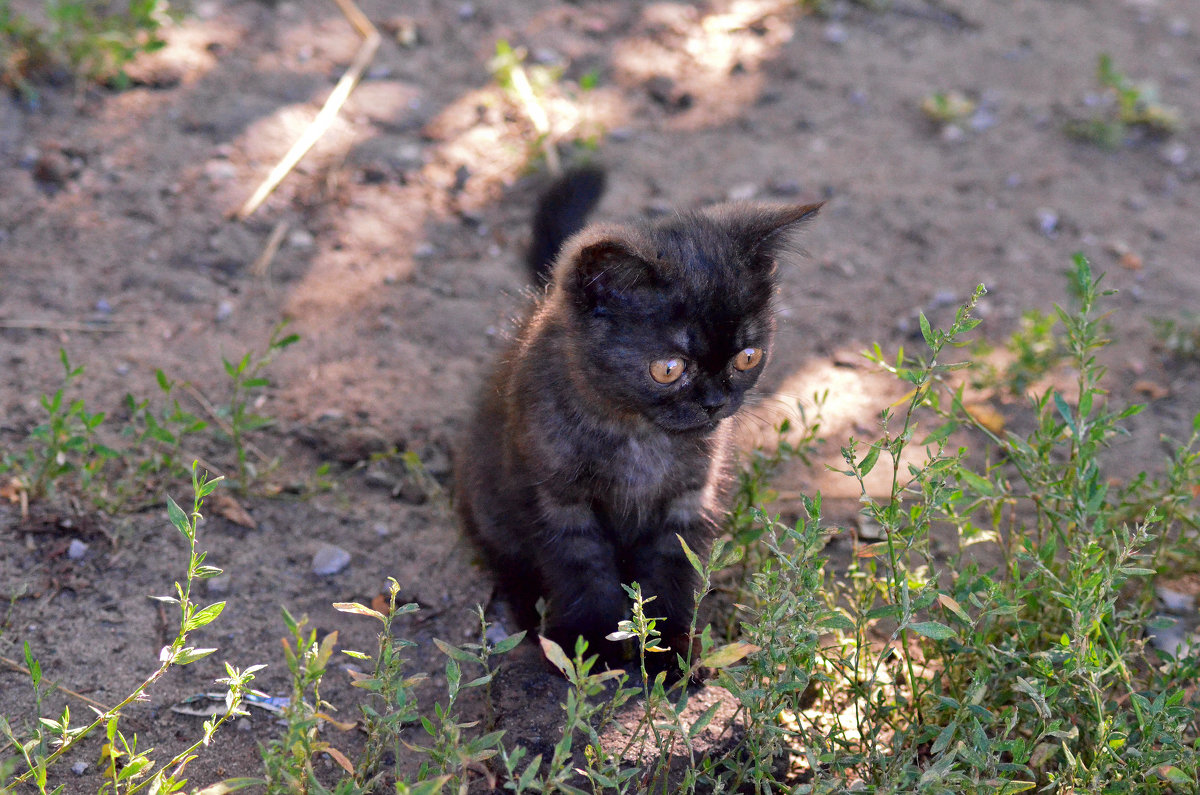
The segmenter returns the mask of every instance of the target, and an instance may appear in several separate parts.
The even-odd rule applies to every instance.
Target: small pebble
[[[864,517],[858,517],[858,536],[860,540],[874,541],[884,538],[886,534],[881,525],[871,520]]]
[[[975,111],[968,120],[968,124],[973,131],[978,132],[982,132],[996,125],[997,120],[995,115],[991,110],[981,107]]]
[[[302,228],[296,228],[289,233],[287,240],[290,247],[298,249],[308,249],[314,246],[315,240],[313,234]]]
[[[964,138],[965,134],[962,128],[956,124],[946,124],[941,128],[940,137],[943,142],[950,143],[955,143],[959,142]]]
[[[1054,210],[1047,208],[1039,208],[1036,212],[1036,221],[1037,227],[1042,234],[1049,238],[1056,238],[1059,231],[1059,216]]]
[[[487,629],[485,633],[485,639],[489,645],[494,646],[506,639],[511,635],[501,623],[497,622],[491,624]]]
[[[734,201],[740,201],[753,199],[758,193],[758,187],[753,183],[743,183],[734,187],[729,190],[727,195],[729,200]]]
[[[848,40],[849,36],[848,32],[844,26],[836,22],[831,22],[825,26],[823,33],[825,41],[836,46],[844,45]]]
[[[1187,635],[1182,621],[1170,619],[1172,622],[1170,626],[1163,628],[1157,628],[1151,627],[1147,629],[1151,645],[1173,657],[1177,658],[1188,655],[1194,646],[1195,640]],[[1163,616],[1157,616],[1155,620],[1166,618]]]
[[[112,311],[112,307],[106,299],[102,298],[95,303],[95,310],[100,313],[105,314],[110,314]]]
[[[226,574],[222,574],[205,580],[205,584],[206,590],[209,595],[222,595],[226,594],[230,591],[232,583],[230,575]]]
[[[1124,203],[1127,208],[1135,212],[1140,212],[1146,210],[1149,205],[1149,200],[1145,195],[1139,194],[1132,194],[1125,198]]]
[[[1174,166],[1178,166],[1182,165],[1187,161],[1189,154],[1188,148],[1183,144],[1179,142],[1176,142],[1165,145],[1160,152],[1160,156],[1164,162]]]
[[[235,727],[237,731],[247,732],[252,730],[253,726],[249,718],[244,716],[236,720]]]
[[[67,557],[72,560],[80,560],[85,556],[89,548],[88,544],[78,539],[73,539],[68,546]]]
[[[1189,594],[1172,590],[1159,585],[1155,590],[1164,610],[1169,613],[1180,615],[1185,615],[1193,613],[1196,607],[1195,597]]]
[[[226,160],[210,160],[205,165],[204,170],[207,177],[211,180],[219,182],[226,181],[234,178],[237,174],[236,168],[233,164]]]
[[[216,311],[215,318],[216,322],[223,322],[229,319],[233,313],[233,304],[229,301],[226,300],[219,303]]]
[[[71,769],[74,774],[81,777],[86,771],[88,766],[86,762],[78,761],[72,765]]]
[[[932,311],[958,302],[958,296],[953,292],[944,290],[936,292],[929,303],[929,309]]]
[[[342,571],[350,562],[350,553],[343,549],[334,545],[324,544],[314,555],[312,561],[312,569],[315,574],[323,576],[332,575]]]
[[[390,529],[386,524],[382,523],[376,523],[373,527],[374,532],[379,536],[382,537],[389,535]]]

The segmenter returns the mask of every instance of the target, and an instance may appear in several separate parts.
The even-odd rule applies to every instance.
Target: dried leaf
[[[721,647],[712,652],[700,661],[700,666],[708,668],[721,669],[740,661],[747,656],[761,650],[761,647],[742,641],[738,641]]]
[[[1004,431],[1006,423],[1004,416],[990,404],[982,403],[964,405],[965,411],[977,422],[993,434],[999,435]]]
[[[28,491],[23,481],[16,477],[12,477],[5,485],[0,486],[0,498],[8,499],[12,503],[20,505],[21,517],[23,521],[27,520],[29,515],[28,507],[29,501]]]
[[[229,494],[221,492],[214,495],[211,502],[213,509],[220,515],[229,521],[240,526],[250,529],[257,529],[257,523],[249,513]]]
[[[341,751],[334,747],[329,746],[323,749],[325,753],[332,757],[342,768],[352,775],[356,773],[353,765],[350,761]]]
[[[1151,380],[1143,379],[1135,382],[1132,387],[1134,391],[1145,395],[1151,400],[1157,400],[1167,397],[1171,394],[1169,388]]]

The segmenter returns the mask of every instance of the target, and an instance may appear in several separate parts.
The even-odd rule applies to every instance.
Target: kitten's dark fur
[[[478,546],[525,629],[537,629],[536,599],[546,598],[545,634],[571,652],[579,635],[609,664],[621,664],[626,648],[606,638],[628,614],[628,600],[620,584],[639,581],[644,594],[656,596],[647,614],[666,618],[658,627],[674,649],[684,651],[697,580],[675,534],[703,557],[712,543],[721,509],[721,474],[728,423],[760,376],[772,346],[776,259],[795,229],[820,207],[742,203],[717,206],[631,226],[593,225],[567,240],[555,260],[547,291],[526,316],[487,384],[456,460],[457,504],[465,534]],[[546,192],[537,215],[531,265],[558,249],[562,236],[581,226],[604,185],[596,171],[571,172]]]

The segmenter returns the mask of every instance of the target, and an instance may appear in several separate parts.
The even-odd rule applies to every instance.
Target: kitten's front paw
[[[665,671],[667,684],[674,684],[682,678],[684,673],[680,664],[680,658],[691,665],[687,678],[691,685],[701,687],[716,675],[712,669],[700,667],[699,662],[702,655],[702,645],[698,637],[690,638],[685,632],[666,637],[666,652],[648,653],[646,660],[647,673],[652,677]]]

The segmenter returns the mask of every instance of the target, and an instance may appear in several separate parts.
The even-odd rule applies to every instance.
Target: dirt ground
[[[171,754],[199,735],[200,720],[167,709],[224,673],[220,662],[270,664],[256,682],[271,695],[287,694],[280,606],[339,636],[342,648],[373,649],[371,622],[334,612],[332,602],[372,600],[393,576],[421,611],[398,622],[397,632],[416,641],[411,669],[433,674],[421,695],[429,703],[445,692],[435,637],[460,644],[475,637],[474,605],[488,602],[490,583],[458,540],[450,515],[393,460],[368,462],[391,447],[419,454],[431,476],[447,488],[452,440],[526,290],[522,253],[537,176],[527,176],[532,124],[498,88],[488,69],[499,38],[529,50],[529,63],[561,63],[566,84],[596,76],[596,88],[570,98],[545,95],[556,135],[601,135],[596,155],[611,173],[600,217],[616,220],[729,198],[828,199],[804,241],[810,255],[783,268],[779,342],[765,388],[782,402],[830,389],[824,425],[831,457],[848,435],[868,436],[897,391],[857,355],[869,344],[919,346],[918,311],[943,324],[981,281],[989,290],[979,309],[986,338],[1001,342],[1025,310],[1067,301],[1064,275],[1073,252],[1083,251],[1113,289],[1108,384],[1116,400],[1150,402],[1114,455],[1114,477],[1161,467],[1161,436],[1186,437],[1200,404],[1200,365],[1164,354],[1151,324],[1200,307],[1200,5],[1192,0],[892,0],[874,8],[832,1],[820,16],[778,0],[716,0],[710,4],[613,2],[362,0],[362,9],[387,35],[365,78],[316,148],[246,223],[229,218],[311,119],[360,46],[358,36],[328,0],[202,0],[169,34],[166,49],[132,69],[138,85],[120,94],[43,86],[36,106],[0,96],[0,444],[16,450],[43,416],[37,399],[60,385],[59,347],[87,369],[77,394],[119,420],[123,395],[154,396],[156,367],[218,405],[229,397],[221,360],[263,348],[272,327],[286,317],[301,340],[276,357],[259,411],[278,421],[253,439],[265,457],[283,461],[260,481],[283,495],[241,497],[254,529],[210,511],[200,542],[226,574],[204,596],[229,602],[223,615],[196,640],[221,651],[164,679],[126,718],[140,745]],[[187,561],[157,497],[156,507],[130,516],[74,515],[66,501],[38,505],[26,523],[15,505],[0,506],[0,656],[19,661],[28,640],[47,677],[106,705],[121,698],[152,669],[172,624],[148,596],[170,592]],[[1104,52],[1132,79],[1153,81],[1185,125],[1168,139],[1136,138],[1111,151],[1067,136],[1066,121],[1098,112],[1097,58]],[[535,748],[552,741],[562,684],[530,659],[512,669],[500,696],[499,725]],[[258,749],[278,728],[258,711],[224,732],[190,769],[192,785],[260,773]],[[33,710],[27,678],[0,664],[0,712],[18,726]],[[920,111],[926,96],[955,89],[977,108],[950,130]],[[97,789],[95,742],[55,773],[70,793]],[[348,720],[358,712],[342,656],[332,665],[323,694]],[[779,488],[855,496],[819,469],[791,473]],[[333,575],[314,574],[312,557],[327,543],[349,552],[349,564]],[[325,461],[333,464],[334,489],[294,494]],[[219,467],[233,466],[230,448],[207,442],[194,452]],[[270,261],[254,266],[280,223],[283,241]],[[330,741],[352,753],[359,737],[331,731]],[[191,498],[182,480],[168,489],[179,502]],[[831,509],[847,521],[853,499]]]

